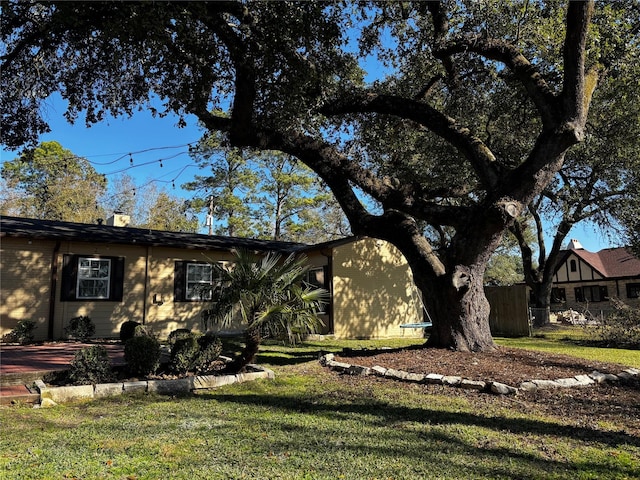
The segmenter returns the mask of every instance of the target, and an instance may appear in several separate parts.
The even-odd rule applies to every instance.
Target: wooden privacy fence
[[[531,332],[529,316],[527,293],[527,287],[524,285],[513,285],[515,286],[493,287],[485,287],[485,293],[491,307],[490,318],[490,327],[492,335],[497,336],[515,337],[520,336],[530,336]]]

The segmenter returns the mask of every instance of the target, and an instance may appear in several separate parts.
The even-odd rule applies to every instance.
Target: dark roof
[[[250,250],[263,252],[272,251],[283,253],[290,253],[306,250],[308,245],[292,242],[262,240],[234,237],[212,236],[192,233],[172,232],[126,227],[118,227],[103,225],[74,223],[4,216],[0,216],[0,237],[20,237],[38,240],[67,240],[99,243],[170,247],[190,249],[223,250],[230,250],[234,248],[245,248]]]
[[[598,252],[592,252],[582,249],[573,249],[566,251],[566,255],[573,253],[593,268],[605,278],[615,278],[640,276],[640,259],[635,256],[625,247],[603,249]]]

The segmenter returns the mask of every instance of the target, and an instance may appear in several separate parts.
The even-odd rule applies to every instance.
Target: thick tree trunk
[[[431,334],[426,344],[427,347],[447,348],[457,351],[468,351],[477,352],[494,350],[495,346],[489,327],[489,320],[490,306],[485,295],[482,281],[484,269],[477,266],[466,270],[464,279],[469,281],[463,285],[459,284],[454,275],[448,274],[438,278],[433,282],[428,282],[420,288],[424,293],[425,303],[433,322]],[[418,277],[416,283],[422,283]]]
[[[484,229],[469,224],[470,233],[467,239],[457,237],[455,246],[451,245],[448,249],[448,255],[437,255],[413,222],[406,220],[387,230],[386,238],[397,246],[405,256],[412,270],[414,282],[421,291],[424,303],[433,322],[432,332],[426,345],[430,347],[446,348],[458,351],[471,351],[475,352],[492,351],[496,348],[490,331],[489,322],[490,307],[484,291],[484,272],[489,258],[501,240],[501,232],[500,225],[485,223]]]

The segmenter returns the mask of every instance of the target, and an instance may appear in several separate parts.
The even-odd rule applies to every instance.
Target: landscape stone
[[[490,389],[493,393],[505,395],[510,394],[516,394],[518,390],[517,388],[498,382],[490,382]],[[529,381],[524,383],[530,383]],[[535,385],[531,384],[533,385],[535,389]]]
[[[170,394],[189,393],[192,388],[192,383],[191,378],[178,378],[180,379],[158,380],[148,380],[148,392],[153,392],[161,394]]]
[[[592,379],[587,375],[578,375],[574,377],[577,381],[579,386],[586,386],[591,385],[595,383],[593,379]]]
[[[640,370],[635,368],[627,368],[629,369],[625,369],[624,372],[628,373],[634,376],[636,376],[640,375]]]
[[[133,381],[129,382],[124,382],[123,385],[123,389],[125,392],[146,391],[147,389],[147,381]]]
[[[406,380],[411,382],[415,382],[419,383],[423,382],[425,378],[425,374],[412,373],[408,373],[405,379]]]
[[[380,376],[384,376],[387,370],[386,368],[379,366],[376,365],[371,369],[374,374]]]
[[[538,389],[538,386],[534,383],[531,381],[525,381],[520,385],[520,389],[524,391],[534,391]]]
[[[556,382],[557,383],[562,387],[573,387],[578,386],[578,382],[575,378],[571,377],[573,378],[565,378],[557,379]]]
[[[407,377],[408,373],[409,372],[393,369],[388,369],[385,374],[385,377],[389,377],[398,379],[403,380]]]
[[[230,384],[237,383],[238,379],[236,375],[224,375],[220,376],[210,375],[203,376],[198,376],[192,377],[192,389],[201,389],[216,388],[221,386]]]
[[[463,379],[460,383],[460,387],[464,389],[475,390],[484,390],[486,387],[486,383],[483,381],[477,381],[465,379]]]
[[[356,375],[361,375],[365,376],[370,374],[371,370],[369,367],[365,367],[357,365],[352,365],[345,371],[349,374]]]
[[[94,389],[93,385],[80,385],[78,386],[65,386],[50,388],[45,388],[40,391],[41,399],[48,398],[58,403],[83,398],[94,398]]]
[[[459,376],[443,376],[442,380],[443,384],[453,386],[457,386],[461,384],[462,380],[463,379]]]
[[[537,388],[543,389],[552,388],[556,388],[560,387],[560,384],[552,380],[532,380],[531,382],[535,384]]]
[[[327,366],[335,370],[340,371],[346,371],[351,365],[347,363],[335,361],[331,361],[327,362]]]
[[[40,403],[40,407],[44,408],[48,408],[53,407],[58,405],[56,402],[49,398],[42,398]]]
[[[608,380],[607,379],[606,374],[602,373],[598,371],[594,371],[588,376],[592,379],[597,383],[599,384],[603,383]]]
[[[440,385],[443,384],[443,380],[444,376],[440,374],[430,373],[425,376],[425,378],[426,382],[432,384],[436,384]]]
[[[123,383],[106,383],[104,384],[96,384],[94,387],[94,395],[97,397],[111,396],[118,395],[122,394],[123,390]]]
[[[330,361],[332,361],[335,359],[335,355],[332,353],[328,353],[321,357],[321,361],[325,362],[323,363],[325,364]]]
[[[623,380],[627,381],[631,380],[636,376],[626,371],[623,371],[618,374],[617,373],[617,377]]]

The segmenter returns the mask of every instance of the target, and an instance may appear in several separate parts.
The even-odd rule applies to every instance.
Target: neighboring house
[[[96,337],[117,337],[122,323],[131,320],[146,324],[162,337],[179,328],[200,329],[201,312],[207,308],[214,280],[210,263],[231,261],[233,248],[245,248],[262,254],[272,251],[284,254],[303,253],[310,259],[309,282],[327,289],[331,296],[322,318],[325,324],[323,334],[333,334],[337,338],[378,338],[422,335],[422,329],[401,329],[400,324],[422,322],[421,303],[406,261],[396,248],[381,240],[354,237],[315,245],[146,230],[128,227],[128,217],[115,215],[104,226],[0,216],[0,336],[11,331],[20,320],[33,320],[37,323],[36,340],[64,338],[64,330],[72,317],[88,315],[96,325]]]
[[[612,308],[610,298],[615,297],[632,306],[640,306],[640,259],[636,257],[626,248],[610,248],[594,252],[586,251],[577,240],[571,240],[567,248],[562,254],[561,260],[554,275],[551,307],[555,310],[570,308],[577,310],[584,310],[587,305],[591,311],[601,310],[606,311]]]

